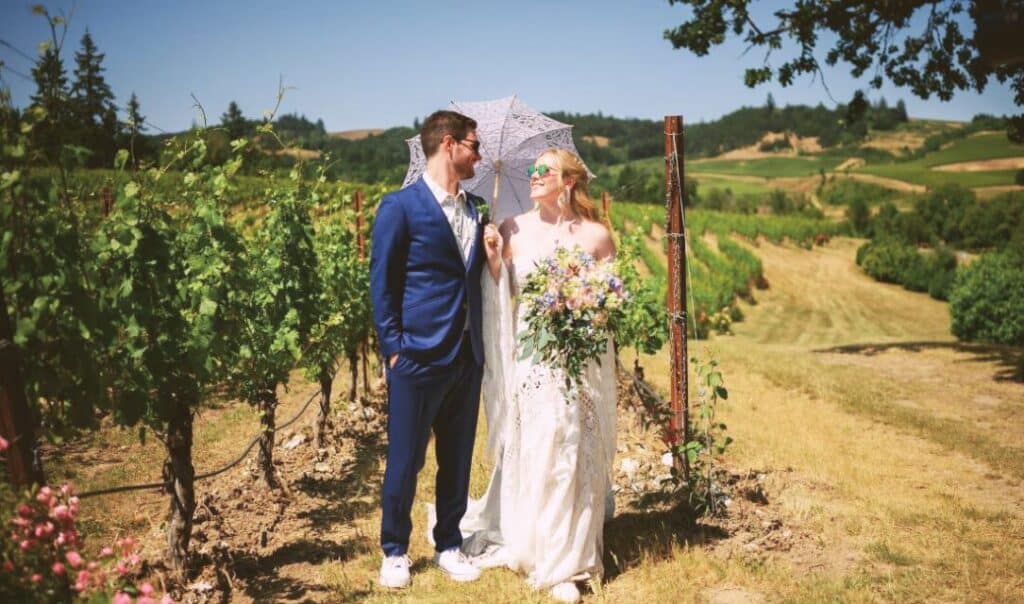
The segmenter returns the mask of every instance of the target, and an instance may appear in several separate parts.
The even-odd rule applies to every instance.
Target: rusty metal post
[[[687,360],[685,240],[682,197],[683,167],[682,116],[666,116],[664,122],[666,209],[666,231],[668,239],[668,313],[670,321],[670,341],[671,413],[666,439],[669,445],[674,447],[689,441],[689,418]],[[677,464],[681,464],[685,479],[689,481],[689,465],[685,456],[676,456]]]
[[[34,422],[26,397],[24,383],[21,373],[18,350],[13,342],[13,334],[3,289],[0,287],[0,435],[9,442],[9,447],[4,453],[10,483],[18,487],[26,487],[34,483],[41,485],[44,481],[44,475],[37,456]]]

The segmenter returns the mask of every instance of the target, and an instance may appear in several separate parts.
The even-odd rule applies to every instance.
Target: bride
[[[460,526],[466,537],[462,548],[483,566],[503,565],[527,575],[529,583],[537,589],[548,589],[560,601],[576,601],[581,597],[575,583],[602,574],[603,527],[610,472],[615,451],[616,392],[614,351],[610,341],[599,363],[591,361],[583,374],[582,386],[569,393],[562,369],[520,358],[516,335],[527,325],[517,312],[514,296],[537,262],[552,255],[557,247],[579,247],[599,260],[612,258],[616,252],[608,229],[599,220],[587,190],[588,172],[578,157],[562,149],[546,150],[529,169],[531,198],[537,203],[533,210],[505,220],[499,230],[488,224],[484,236],[489,268],[483,276],[485,368],[483,392],[488,428],[488,445],[496,464],[485,496],[472,502]]]

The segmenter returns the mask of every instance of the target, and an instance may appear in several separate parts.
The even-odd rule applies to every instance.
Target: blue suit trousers
[[[419,472],[423,467],[430,434],[434,433],[437,464],[436,489],[437,524],[433,531],[437,552],[460,546],[462,542],[459,524],[466,510],[473,448],[479,410],[482,368],[474,358],[471,343],[467,332],[455,361],[447,366],[424,366],[399,354],[395,367],[387,370],[388,396],[388,438],[387,461],[382,490],[381,546],[386,556],[403,555],[407,553],[412,526],[411,513]]]

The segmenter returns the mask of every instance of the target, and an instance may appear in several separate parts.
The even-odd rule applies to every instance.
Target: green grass
[[[732,179],[715,176],[710,176],[698,173],[690,175],[698,184],[698,195],[703,192],[706,192],[712,189],[731,190],[733,194],[737,196],[748,195],[768,195],[774,188],[762,183]]]
[[[915,160],[882,164],[869,164],[855,170],[860,172],[922,185],[933,188],[948,184],[958,184],[968,187],[996,186],[1014,184],[1015,170],[1004,170],[977,172],[948,172],[933,170],[933,167],[954,163],[1011,157],[1024,156],[1024,146],[1011,144],[1004,133],[987,133],[970,137],[957,141],[950,146]]]
[[[997,133],[986,133],[968,137],[957,141],[948,147],[929,154],[921,160],[923,164],[930,167],[953,163],[980,160],[1024,156],[1024,145],[1018,145],[1011,143],[1003,132]]]
[[[698,163],[690,163],[686,165],[687,172],[695,177],[701,172],[721,174],[756,176],[767,178],[792,177],[802,177],[818,175],[821,169],[831,171],[843,161],[837,158],[789,157],[772,157],[763,159],[741,160],[711,160]]]
[[[968,188],[992,186],[1010,185],[1014,184],[1015,170],[1005,170],[986,172],[951,172],[935,171],[921,164],[922,159],[909,162],[877,165],[869,165],[857,170],[864,173],[899,180],[932,188],[936,188],[948,184],[958,184]]]

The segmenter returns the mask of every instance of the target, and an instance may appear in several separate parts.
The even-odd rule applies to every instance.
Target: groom
[[[455,581],[474,581],[481,572],[462,555],[459,523],[466,510],[470,469],[478,414],[483,359],[480,280],[483,261],[482,230],[474,204],[484,201],[461,190],[460,181],[472,177],[480,155],[475,120],[451,111],[437,111],[426,119],[420,133],[427,164],[424,175],[408,187],[383,197],[373,225],[370,274],[373,315],[387,367],[388,399],[388,452],[382,492],[381,545],[384,553],[379,582],[386,587],[401,588],[410,585],[408,546],[412,527],[411,512],[418,474],[423,466],[430,433],[434,433],[437,463],[436,492],[437,522],[433,532],[437,552],[434,562]]]

